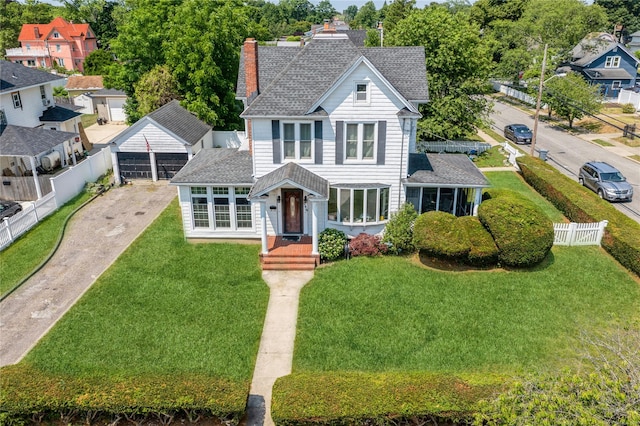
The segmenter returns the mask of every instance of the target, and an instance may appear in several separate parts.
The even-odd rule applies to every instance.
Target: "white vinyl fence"
[[[50,178],[53,190],[49,193],[36,201],[21,212],[0,222],[0,250],[4,249],[19,237],[34,226],[41,220],[56,210],[81,192],[84,188],[87,182],[94,182],[112,168],[110,150],[107,146],[100,151],[55,177]]]
[[[605,220],[597,223],[554,223],[554,245],[567,245],[571,246],[578,245],[600,245],[604,232],[604,230],[608,223],[609,222]]]
[[[640,111],[640,93],[632,91],[633,90],[622,89],[619,93],[617,102],[622,105],[625,104],[633,104],[636,110],[636,111]]]
[[[520,157],[524,155],[521,151],[514,147],[509,143],[505,141],[502,145],[504,149],[508,154],[508,159],[509,163],[513,166],[518,170],[519,170],[519,168],[516,162],[516,158]]]

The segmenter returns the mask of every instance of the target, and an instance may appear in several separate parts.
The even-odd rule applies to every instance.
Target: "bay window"
[[[363,186],[354,186],[332,187],[330,189],[328,208],[328,220],[340,222],[344,224],[359,225],[374,224],[388,220],[389,204],[389,188],[385,186],[371,185],[365,185]]]

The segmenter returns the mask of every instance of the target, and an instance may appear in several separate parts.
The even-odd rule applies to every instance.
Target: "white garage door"
[[[123,106],[125,102],[125,99],[109,99],[108,102],[110,112],[111,120],[116,122],[121,121],[125,121],[126,117],[124,111]]]

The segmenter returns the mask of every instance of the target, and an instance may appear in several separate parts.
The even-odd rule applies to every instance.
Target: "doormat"
[[[282,239],[286,241],[297,242],[301,241],[300,240],[300,236],[283,236]]]

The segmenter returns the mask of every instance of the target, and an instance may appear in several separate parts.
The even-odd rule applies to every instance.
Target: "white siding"
[[[127,139],[122,142],[116,149],[116,151],[125,152],[147,152],[145,137],[149,144],[151,149],[155,153],[188,153],[188,147],[180,141],[160,128],[148,122],[146,125],[129,134]]]
[[[42,102],[39,86],[35,87],[19,90],[22,108],[14,108],[11,93],[15,92],[2,93],[0,101],[0,106],[5,112],[8,124],[12,125],[28,127],[36,127],[41,124],[39,119],[46,107]]]

